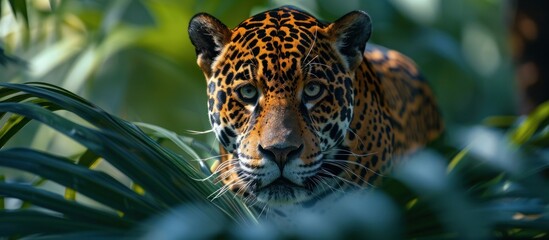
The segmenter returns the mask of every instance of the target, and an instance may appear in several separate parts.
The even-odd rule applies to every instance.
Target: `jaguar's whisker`
[[[335,160],[334,162],[327,162],[325,163],[339,168],[343,170],[349,177],[353,176],[357,177],[360,181],[361,182],[371,187],[375,187],[374,185],[363,179],[363,177],[362,177],[350,169],[346,166],[343,166],[344,163],[338,162],[336,164]]]
[[[231,187],[235,185],[240,184],[246,180],[240,179],[239,179],[225,185],[219,189],[215,191],[206,198],[210,198],[212,195],[216,195],[212,198],[211,202],[212,201],[218,198],[222,195],[229,191]]]
[[[361,144],[365,146],[366,146],[366,145],[361,138],[353,129],[349,127],[348,130],[350,133],[354,134],[356,138],[360,143]]]
[[[302,61],[306,61],[307,59],[310,55],[314,46],[316,43],[318,30],[316,29],[315,29],[313,37],[313,40],[307,53],[303,59],[305,59]],[[306,68],[312,60],[318,56],[318,55],[311,60],[307,63],[306,63],[302,69],[302,70]]]
[[[328,162],[340,162],[347,163],[366,170],[367,171],[371,172],[380,177],[385,177],[385,175],[374,170],[364,165],[354,161],[337,159],[323,159],[323,161]]]
[[[327,69],[330,69],[331,67],[325,64],[314,62],[313,62],[308,65],[318,65],[323,67]]]
[[[204,158],[196,158],[189,161],[195,161],[197,162],[210,160],[223,157],[233,155],[229,153],[228,154],[224,154],[213,156],[208,157]]]
[[[218,166],[217,166],[216,170],[206,177],[204,178],[191,178],[195,181],[201,182],[206,181],[210,179],[215,176],[222,171],[223,171],[223,169],[232,165],[233,164],[235,164],[231,162],[233,161],[227,161],[222,163]]]
[[[208,130],[203,131],[189,130],[184,130],[188,133],[194,135],[206,134],[214,132],[214,129],[213,128]]]
[[[262,214],[263,214],[266,209],[267,209],[268,212],[268,205],[266,204],[265,203],[259,214],[258,215],[258,219],[260,219]],[[267,212],[264,213],[267,214]]]
[[[330,189],[331,189],[331,191],[335,193],[337,191],[342,192],[344,191],[338,188],[335,188],[328,183],[326,182],[326,178],[320,178],[319,181],[320,183],[325,185],[326,186]],[[335,178],[331,176],[327,176],[331,178],[331,179],[335,179]]]
[[[234,181],[232,182],[224,185],[220,188],[211,193],[207,198],[209,199],[212,198],[211,201],[215,200],[217,198],[223,193],[230,188],[230,186]],[[212,197],[213,195],[213,199]]]
[[[325,154],[336,153],[334,154],[345,156],[346,156],[365,157],[370,156],[377,154],[377,152],[373,152],[364,154],[358,154],[351,151],[346,150],[344,149],[340,149],[334,148],[327,151],[324,151],[321,153]],[[347,154],[342,154],[338,152],[344,152]]]
[[[342,177],[336,175],[328,171],[324,170],[322,170],[323,173],[328,175],[336,179],[338,179],[345,183],[349,184],[360,189],[363,189],[363,187],[354,182],[348,180]],[[342,186],[338,184],[340,187],[341,190]],[[339,181],[338,182],[339,184]]]

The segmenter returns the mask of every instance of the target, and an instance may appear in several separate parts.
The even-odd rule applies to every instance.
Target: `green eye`
[[[239,96],[242,100],[243,101],[249,104],[255,104],[257,100],[258,95],[258,91],[256,87],[251,84],[247,84],[237,89],[239,90],[237,90]]]
[[[304,96],[305,99],[309,101],[314,100],[320,97],[324,91],[324,87],[317,82],[309,82],[304,88],[303,90]]]

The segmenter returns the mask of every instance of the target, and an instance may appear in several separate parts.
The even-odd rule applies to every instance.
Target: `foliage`
[[[460,127],[464,123],[473,123],[486,116],[513,113],[511,75],[501,22],[501,2],[488,0],[479,1],[403,0],[379,1],[370,0],[338,2],[322,0],[293,2],[287,1],[183,0],[58,1],[36,0],[28,1],[0,0],[0,65],[0,104],[0,159],[1,173],[6,175],[0,183],[0,237],[65,238],[142,238],[155,239],[204,238],[349,238],[367,236],[378,239],[425,238],[546,238],[549,231],[548,187],[549,102],[527,117],[491,117],[486,122],[490,127]],[[351,194],[321,216],[305,210],[294,215],[296,226],[292,228],[266,223],[256,224],[257,214],[229,192],[217,196],[219,188],[207,175],[207,165],[198,160],[218,155],[205,142],[212,142],[212,136],[187,137],[176,134],[187,129],[208,129],[203,81],[195,62],[194,52],[186,34],[186,24],[193,14],[203,11],[211,13],[232,27],[252,13],[283,4],[296,4],[325,20],[333,20],[353,9],[366,9],[374,20],[373,42],[400,50],[417,61],[432,84],[449,124],[448,135],[426,152],[418,153],[392,175],[378,188],[367,192]],[[151,123],[155,125],[123,120],[116,116]]]
[[[85,100],[63,89],[44,83],[0,84],[0,112],[5,123],[0,131],[0,141],[3,145],[31,120],[39,121],[83,145],[87,149],[77,156],[62,156],[26,148],[3,148],[0,152],[0,165],[36,174],[42,178],[34,183],[6,182],[0,184],[0,197],[21,199],[24,203],[20,207],[4,209],[0,214],[0,236],[23,236],[37,234],[72,234],[55,236],[76,237],[92,236],[170,238],[194,237],[209,238],[220,236],[235,238],[252,238],[256,236],[269,236],[273,239],[360,236],[366,235],[389,239],[429,237],[444,238],[528,237],[543,236],[549,231],[547,176],[549,157],[543,149],[547,147],[547,127],[549,105],[544,105],[520,124],[508,131],[509,138],[503,138],[500,133],[482,128],[474,129],[464,141],[473,143],[461,151],[439,149],[442,154],[455,155],[449,163],[439,154],[431,152],[419,153],[390,176],[380,188],[363,193],[350,194],[337,206],[329,209],[322,215],[304,210],[295,214],[296,227],[291,228],[268,224],[255,225],[256,215],[228,192],[212,201],[210,196],[219,189],[190,160],[158,144],[160,138],[173,140],[190,155],[198,156],[197,146],[170,132],[151,125],[141,124],[156,140],[148,136],[135,125],[111,115]],[[107,173],[93,169],[94,163],[100,159],[104,159],[133,181],[127,186]],[[55,182],[65,187],[65,196],[40,187],[44,180]],[[71,112],[85,120],[87,124],[78,124],[53,112],[62,110]],[[93,204],[74,198],[80,194],[94,200]],[[501,139],[508,139],[517,143],[512,144]],[[142,223],[155,219],[150,225]],[[483,145],[474,142],[481,140]]]
[[[133,124],[115,117],[77,96],[63,89],[44,83],[30,83],[25,85],[1,84],[0,97],[0,110],[2,117],[7,118],[0,132],[2,146],[31,120],[39,121],[83,145],[87,149],[76,156],[60,156],[45,152],[26,148],[8,148],[0,151],[0,165],[29,172],[66,187],[65,197],[39,187],[43,181],[38,181],[31,185],[18,182],[5,182],[0,185],[1,196],[20,199],[31,205],[47,209],[54,212],[44,212],[25,204],[16,209],[7,209],[0,214],[0,236],[26,235],[36,233],[62,233],[78,231],[120,231],[135,227],[142,221],[158,214],[164,213],[171,208],[184,203],[203,204],[210,206],[216,206],[232,219],[244,222],[255,220],[248,208],[229,194],[225,194],[214,201],[209,201],[209,195],[219,188],[209,181],[197,182],[196,179],[204,177],[183,157],[161,146]],[[91,170],[93,164],[103,158],[131,180],[134,188],[123,184],[105,172]],[[87,121],[88,127],[53,113],[60,110],[69,111]],[[98,204],[85,204],[75,199],[75,194],[83,194]],[[164,132],[157,130],[157,134],[164,136]],[[9,115],[5,113],[13,113],[17,115]],[[176,140],[181,144],[185,144],[180,140]]]

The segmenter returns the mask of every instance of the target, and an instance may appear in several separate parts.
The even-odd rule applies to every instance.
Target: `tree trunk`
[[[549,100],[549,13],[549,1],[545,0],[511,0],[511,20],[510,31],[512,54],[516,67],[516,79],[519,87],[520,109],[520,113],[527,114],[542,102]]]

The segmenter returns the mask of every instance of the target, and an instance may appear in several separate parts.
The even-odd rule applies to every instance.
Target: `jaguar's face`
[[[209,99],[208,104],[211,125],[219,141],[232,156],[220,165],[226,185],[252,195],[258,200],[272,205],[305,201],[313,198],[330,188],[341,170],[335,160],[339,146],[344,139],[353,116],[354,95],[353,90],[354,71],[362,59],[361,52],[367,37],[356,47],[348,31],[357,29],[360,23],[366,32],[369,22],[366,14],[358,12],[346,16],[334,24],[323,24],[308,14],[288,8],[281,8],[259,14],[243,22],[233,30],[228,29],[213,17],[204,14],[195,16],[191,22],[190,33],[198,54],[198,62],[206,75]]]

